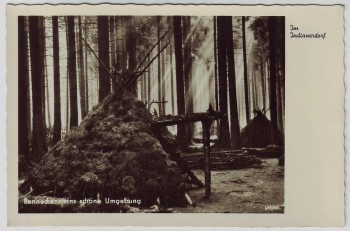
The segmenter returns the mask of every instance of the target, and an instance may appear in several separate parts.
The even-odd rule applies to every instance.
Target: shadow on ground
[[[204,199],[204,188],[191,190],[189,194],[196,202],[196,206],[189,206],[181,208],[174,208],[174,212],[191,213],[284,213],[284,167],[279,165],[278,164],[278,159],[264,159],[261,167],[255,168],[250,168],[238,170],[212,171],[212,193],[210,199]],[[195,175],[204,182],[204,172],[201,170],[194,170]]]

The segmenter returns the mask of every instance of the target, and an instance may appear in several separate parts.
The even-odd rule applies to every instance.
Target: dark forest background
[[[244,144],[241,139],[241,131],[258,115],[264,115],[271,123],[271,132],[268,136],[269,144],[283,145],[285,100],[285,17],[232,17],[224,16],[206,17],[184,16],[57,16],[50,17],[34,16],[19,16],[18,20],[19,120],[19,157],[35,163],[70,130],[78,126],[88,113],[111,92],[118,90],[118,86],[135,77],[132,73],[137,73],[137,81],[129,81],[128,87],[146,106],[154,116],[167,115],[178,115],[206,111],[211,103],[214,110],[227,113],[228,117],[212,124],[211,134],[217,145],[223,148],[240,149]],[[183,148],[191,144],[193,139],[201,137],[201,123],[169,128],[171,132],[178,136],[179,143]]]

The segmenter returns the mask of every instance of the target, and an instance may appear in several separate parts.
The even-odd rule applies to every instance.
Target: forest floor
[[[284,166],[278,166],[278,159],[262,159],[263,163],[259,168],[250,168],[235,170],[212,171],[211,195],[209,199],[204,198],[205,192],[205,188],[191,190],[189,193],[192,199],[196,201],[196,205],[179,208],[173,208],[173,212],[186,213],[284,213]],[[204,183],[204,172],[201,170],[194,170],[195,175]]]

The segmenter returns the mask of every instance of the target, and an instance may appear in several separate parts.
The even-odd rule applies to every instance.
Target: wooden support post
[[[211,193],[211,171],[210,152],[210,128],[212,121],[213,120],[203,120],[205,121],[200,121],[202,122],[203,132],[203,143],[204,157],[204,161],[205,185],[205,198],[209,198]]]
[[[154,128],[165,126],[177,125],[182,124],[192,123],[194,122],[201,121],[203,129],[203,141],[204,159],[205,183],[205,198],[209,198],[211,193],[211,172],[210,149],[210,128],[213,121],[219,119],[223,118],[227,118],[227,114],[222,113],[217,111],[214,111],[211,105],[209,105],[209,109],[204,113],[195,113],[173,116],[164,116],[155,117],[151,125]],[[156,102],[152,101],[151,104]]]

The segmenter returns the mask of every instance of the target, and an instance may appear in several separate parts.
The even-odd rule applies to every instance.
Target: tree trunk
[[[54,81],[54,120],[53,133],[52,144],[55,145],[61,138],[61,126],[62,128],[61,119],[61,112],[60,91],[60,74],[59,53],[59,40],[58,23],[58,19],[57,15],[52,17],[53,43],[53,49]]]
[[[259,108],[259,99],[258,97],[259,93],[258,95],[257,79],[255,66],[254,64],[254,68],[252,70],[253,76],[252,74],[253,78],[253,80],[254,86],[253,84],[254,90],[254,96],[255,108],[253,109],[258,110]]]
[[[47,113],[48,130],[51,130],[51,123],[50,110],[50,106],[48,80],[47,62],[46,49],[46,43],[45,24],[45,19],[46,18],[42,17],[42,32],[43,44],[44,50],[43,48],[44,64],[44,83],[45,81],[44,88],[44,99],[46,99],[43,103],[44,117],[45,119],[45,113]]]
[[[43,70],[44,63],[44,59],[42,50],[44,49],[43,43],[42,32],[42,25],[41,21],[38,16],[29,16],[29,30],[30,42],[31,64],[32,88],[33,129],[32,152],[31,160],[38,161],[43,156],[46,151],[46,130],[44,125],[45,121],[42,104],[43,98],[43,90],[44,68]]]
[[[252,82],[251,89],[251,94],[253,109],[253,111],[257,108],[256,101],[255,84],[255,80],[254,69],[254,64],[251,69],[251,84]]]
[[[157,59],[158,63],[157,66],[158,70],[157,75],[158,73],[158,101],[162,101],[161,77],[161,56],[159,55]],[[160,36],[160,23],[161,17],[159,16],[157,16],[157,39],[158,43],[157,48],[157,53],[160,54],[161,47]],[[158,114],[161,115],[163,114],[162,109],[162,104],[159,103],[158,106],[159,110]]]
[[[246,48],[246,44],[245,25],[245,18],[246,17],[242,16],[242,28],[243,48],[243,52],[244,70],[244,87],[245,99],[246,117],[246,121],[247,125],[250,119],[250,113],[249,98],[248,91],[249,93],[248,85],[247,66]]]
[[[214,73],[210,71],[210,66],[206,65],[205,64],[205,69],[206,73],[208,73],[210,74],[209,79],[208,90],[209,98],[209,102],[212,106],[214,105],[215,107],[215,89],[214,91],[215,85],[215,75]]]
[[[115,16],[110,16],[109,19],[109,28],[110,34],[111,50],[110,61],[111,61],[110,65],[111,67],[115,67],[116,61],[116,43],[115,26]],[[115,91],[117,87],[114,81],[112,81],[112,90]]]
[[[225,18],[226,20],[226,47],[227,51],[228,73],[229,84],[230,106],[230,122],[231,128],[230,126],[231,140],[231,148],[235,149],[240,149],[240,131],[238,114],[237,103],[236,88],[236,84],[234,56],[233,37],[232,24],[232,17],[230,16]]]
[[[27,124],[28,122],[28,99],[29,95],[27,94],[29,87],[29,83],[28,62],[28,49],[27,36],[28,36],[25,23],[25,16],[19,16],[18,19],[18,79],[18,113],[18,133],[19,155],[23,156],[25,159],[29,160],[29,139],[28,141],[29,133]]]
[[[66,75],[66,110],[66,133],[68,132],[69,128],[69,110],[70,112],[69,105],[69,65],[69,57],[68,59],[69,53],[69,42],[68,25],[68,19],[66,16],[65,20],[66,36],[67,58],[67,62]]]
[[[68,39],[69,51],[68,55],[69,65],[68,70],[69,68],[69,82],[70,90],[69,88],[70,98],[70,128],[76,127],[78,124],[78,118],[77,97],[77,86],[76,65],[76,52],[75,39],[74,20],[74,16],[68,16]]]
[[[86,99],[85,105],[86,109],[86,113],[88,113],[89,109],[89,95],[88,72],[88,52],[87,54],[88,49],[87,48],[85,43],[84,48],[85,56],[84,54],[85,61],[84,59],[85,65],[85,101]],[[84,25],[84,37],[87,38],[87,24],[86,15],[84,18],[85,27]]]
[[[86,107],[86,101],[85,97],[86,97],[85,89],[86,85],[85,86],[84,63],[83,46],[82,33],[81,20],[81,16],[79,16],[78,19],[79,40],[79,63],[78,61],[79,69],[79,87],[81,112],[81,116],[83,120],[84,119],[88,111]]]
[[[218,71],[217,62],[218,64],[217,57],[218,59],[217,54],[217,17],[215,16],[214,15],[213,20],[214,42],[214,71],[215,77],[214,75],[215,87],[214,93],[215,97],[215,108],[218,112],[219,108],[219,104],[218,87]],[[220,120],[216,120],[216,134],[220,133],[219,132],[220,124]]]
[[[30,93],[31,89],[30,82],[31,84],[30,77],[30,72],[29,67],[30,63],[29,48],[29,21],[28,17],[24,17],[25,28],[24,28],[26,36],[25,41],[23,42],[27,43],[25,45],[27,49],[26,51],[27,59],[27,63],[25,68],[26,74],[28,77],[28,81],[27,94],[26,99],[27,97],[27,126],[28,134],[31,135],[32,127],[31,107],[31,95]]]
[[[228,113],[227,100],[227,76],[226,41],[225,36],[227,32],[226,29],[226,21],[224,16],[217,16],[217,25],[218,31],[217,35],[218,43],[218,63],[219,85],[219,103],[220,101],[219,107],[221,112],[226,114]],[[220,120],[220,125],[218,145],[224,148],[230,147],[230,140],[229,125],[227,117]]]
[[[263,110],[267,110],[266,105],[266,89],[265,82],[264,71],[264,67],[263,58],[261,54],[260,55],[260,73],[262,89],[263,103]]]
[[[141,92],[140,93],[142,103],[143,102],[145,102],[144,93],[144,84],[145,86],[144,79],[144,73],[140,78],[140,88]]]
[[[270,72],[269,68],[270,66],[268,57],[264,63],[265,68],[264,72],[265,78],[266,96],[266,105],[268,108],[269,109],[270,105]],[[271,112],[269,111],[270,117],[271,119]]]
[[[276,97],[276,72],[275,51],[275,28],[276,24],[275,21],[275,17],[270,16],[268,21],[269,33],[269,48],[270,52],[269,56],[270,64],[270,102],[271,124],[271,142],[272,144],[276,144],[278,143],[278,139],[277,118]]]
[[[172,34],[170,33],[168,33],[168,40],[169,44],[168,53],[169,57],[168,58],[169,62],[170,74],[170,89],[171,93],[170,94],[171,110],[171,114],[174,115],[175,115],[175,107],[174,102],[175,104],[174,95],[174,82],[173,63],[173,55]],[[167,22],[170,28],[173,28],[169,25],[172,25],[172,17],[168,16],[167,18]]]
[[[97,17],[98,29],[98,54],[101,61],[108,69],[109,67],[109,44],[108,37],[109,39],[108,22],[108,16],[99,16]],[[111,87],[109,73],[99,62],[99,102],[102,102],[105,97],[110,93]]]
[[[215,83],[215,109],[218,110],[219,110],[218,93],[218,81],[217,64],[217,18],[218,17],[214,16],[214,50],[214,65]]]
[[[184,58],[184,73],[185,95],[185,110],[187,114],[193,113],[193,102],[192,81],[192,62],[191,51],[192,47],[191,34],[191,17],[189,16],[184,16],[183,19],[183,38],[184,50],[183,54]],[[188,144],[190,143],[193,135],[193,132],[194,128],[193,123],[191,123],[186,125],[186,136],[187,134],[186,140]]]
[[[116,67],[117,65],[118,60],[119,44],[118,36],[119,32],[118,31],[119,26],[118,22],[119,24],[118,17],[116,16],[114,16],[114,47],[115,53],[114,55],[115,63],[113,63],[110,65]]]
[[[283,129],[282,131],[284,134],[284,130],[285,112],[285,71],[285,17],[281,17],[281,23],[280,21],[281,28],[281,32],[282,38],[280,42],[281,56],[281,63],[282,73],[280,81],[281,92],[282,110],[282,118],[283,122],[282,125]]]
[[[143,91],[142,91],[143,93],[144,102],[146,105],[147,101],[147,72],[145,72],[142,77],[143,79],[143,89],[142,87]]]
[[[172,48],[171,37],[170,39],[169,55],[170,57],[170,69],[171,85],[171,101],[172,115],[175,115],[174,97],[174,82],[173,65],[173,57]]]
[[[42,91],[41,89],[42,95],[42,105],[43,121],[45,130],[46,132],[46,89],[45,72],[45,68],[46,64],[45,59],[46,61],[45,52],[45,34],[44,19],[43,17],[39,17],[40,36],[40,42],[42,47],[39,51],[43,61],[43,65],[41,66],[43,74],[41,77],[42,77],[42,82],[43,84],[41,85]]]
[[[277,17],[275,22],[277,27],[275,30],[275,38],[279,38],[275,40],[275,48],[276,54],[275,52],[276,62],[276,98],[277,118],[277,127],[278,131],[283,131],[283,116],[282,99],[281,86],[282,68],[281,57],[282,53],[280,37],[281,28],[280,24],[281,25],[280,21],[281,17]]]
[[[148,67],[148,87],[147,92],[148,90],[147,94],[148,102],[150,103],[152,101],[151,96],[151,69],[152,68]],[[148,55],[147,60],[149,61],[147,61],[149,64],[150,60],[150,55]]]
[[[161,54],[161,72],[162,74],[161,79],[162,85],[161,90],[162,88],[161,96],[162,94],[162,101],[165,102],[166,100],[166,96],[165,89],[166,91],[165,84],[165,80],[166,82],[165,75],[165,68],[166,64],[165,60],[166,52],[166,48]],[[162,103],[162,114],[165,115],[166,113],[166,109],[165,111],[166,104],[164,103]],[[163,42],[162,43],[163,45]]]
[[[47,67],[46,54],[46,50],[44,53],[44,61],[45,71],[44,69],[45,77],[45,82],[46,98],[46,107],[48,122],[48,130],[51,130],[51,124],[50,107],[50,97],[48,83],[48,72]],[[46,47],[46,46],[47,45],[43,46]]]
[[[125,39],[119,39],[117,42],[117,68],[125,70],[126,69],[125,46]],[[119,16],[116,16],[115,21],[115,22],[117,25],[117,33],[119,36],[119,38],[125,37],[125,29],[123,26],[122,28],[123,18]]]
[[[281,89],[281,85],[280,74],[276,75],[276,99],[277,117],[277,127],[279,131],[283,131],[283,114],[282,109],[283,111],[282,104],[282,98]]]
[[[178,115],[182,115],[185,114],[185,110],[184,87],[183,65],[182,46],[182,40],[181,21],[181,17],[179,16],[173,16],[174,35],[175,53],[176,76],[177,94],[177,99]],[[183,149],[185,144],[185,140],[184,140],[186,132],[186,126],[184,125],[177,125],[177,141],[181,149]]]
[[[128,16],[127,19],[127,24],[129,28],[128,30],[126,43],[127,48],[128,58],[128,69],[129,73],[131,73],[135,71],[136,67],[136,43],[137,45],[135,32],[134,25],[134,21],[133,23],[134,18]],[[137,95],[137,81],[134,81],[132,86],[131,87],[131,91],[136,97]]]

